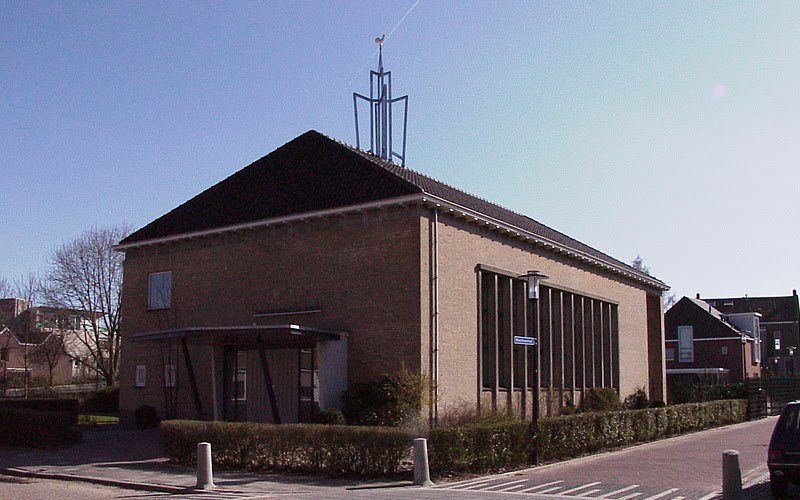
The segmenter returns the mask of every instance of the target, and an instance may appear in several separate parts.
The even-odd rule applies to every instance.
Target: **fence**
[[[796,400],[800,400],[800,377],[761,377],[747,380],[745,386],[747,396],[748,418],[753,419],[779,414],[787,403]]]

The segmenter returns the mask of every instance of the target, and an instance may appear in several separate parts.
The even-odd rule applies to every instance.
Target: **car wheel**
[[[781,498],[785,496],[787,492],[788,486],[788,482],[784,479],[778,479],[772,475],[770,478],[770,488],[772,495],[776,498]]]

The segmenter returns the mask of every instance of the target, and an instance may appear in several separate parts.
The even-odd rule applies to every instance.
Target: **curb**
[[[176,494],[183,493],[211,493],[215,490],[198,490],[192,487],[185,487],[144,483],[103,478],[70,474],[43,472],[34,472],[23,469],[11,468],[0,468],[0,474],[17,477],[22,477],[79,482],[84,482],[127,489],[143,491],[159,492]]]

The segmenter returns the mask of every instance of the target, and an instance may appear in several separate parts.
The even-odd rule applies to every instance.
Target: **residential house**
[[[752,313],[729,316],[722,313],[709,303],[697,298],[683,297],[665,313],[665,344],[667,385],[678,383],[742,381],[746,378],[756,377],[760,372],[760,347],[757,336],[760,314]]]
[[[339,407],[341,393],[350,385],[404,370],[425,375],[430,382],[427,415],[432,421],[455,406],[471,405],[481,411],[511,411],[530,419],[538,404],[540,414],[555,414],[568,402],[578,403],[586,388],[609,387],[624,397],[642,387],[655,399],[665,399],[662,292],[668,288],[663,282],[539,222],[417,172],[339,142],[310,130],[126,237],[116,248],[125,253],[121,317],[123,353],[120,377],[121,417],[128,421],[137,407],[149,404],[168,417],[275,422],[307,422],[317,408]],[[534,268],[549,277],[538,291],[523,275]]]
[[[756,313],[760,315],[760,328],[759,335],[762,340],[761,361],[764,374],[769,375],[778,375],[793,374],[800,371],[800,356],[798,356],[798,347],[800,340],[800,309],[797,290],[793,290],[791,295],[783,296],[720,298],[703,299],[730,318],[741,315]]]
[[[3,389],[31,385],[62,385],[85,380],[89,374],[91,364],[79,342],[75,342],[75,337],[82,331],[85,315],[79,311],[61,309],[49,307],[30,307],[26,301],[18,298],[0,299],[0,382]]]

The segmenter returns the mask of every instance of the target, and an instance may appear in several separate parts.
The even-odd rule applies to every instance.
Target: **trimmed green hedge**
[[[465,472],[476,472],[500,468],[518,467],[529,463],[532,455],[534,441],[530,438],[531,434],[530,423],[525,421],[512,421],[487,424],[474,424],[449,428],[435,428],[430,430],[428,435],[429,461],[432,472],[439,474]]]
[[[449,428],[432,429],[429,434],[430,469],[438,475],[514,468],[530,464],[533,453],[538,448],[540,461],[568,459],[607,449],[655,440],[683,433],[746,421],[746,400],[725,400],[637,410],[583,413],[574,415],[540,419],[537,431],[524,421],[469,425]]]
[[[220,468],[256,471],[277,471],[322,474],[332,476],[346,476],[377,477],[395,474],[400,470],[401,463],[409,457],[413,435],[406,430],[394,428],[342,426],[338,425],[235,423],[173,420],[161,422],[160,435],[167,456],[182,465],[194,465],[196,458],[196,447],[198,442],[211,442],[213,463]]]
[[[41,411],[48,411],[71,412],[77,415],[79,408],[79,402],[77,399],[35,398],[30,399],[4,398],[0,400],[0,408],[8,408],[29,409]]]
[[[0,445],[36,447],[46,447],[76,442],[80,441],[81,435],[80,430],[76,428],[77,413],[67,411],[41,411],[25,408],[14,408],[0,406]]]

